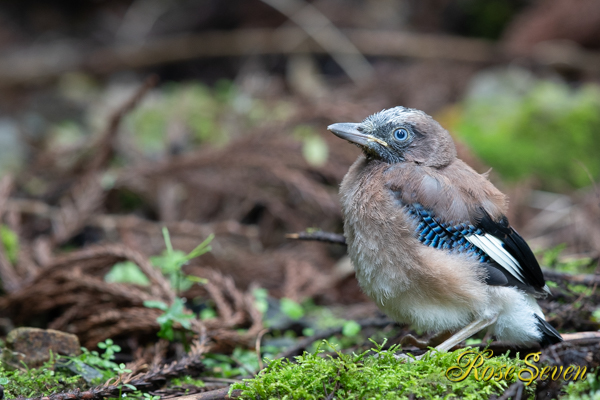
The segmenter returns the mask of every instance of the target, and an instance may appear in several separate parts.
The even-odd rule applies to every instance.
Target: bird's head
[[[390,164],[402,162],[412,162],[432,167],[443,167],[451,163],[456,157],[456,150],[450,134],[433,118],[421,111],[400,106],[384,110],[368,117],[360,123],[338,123],[330,125],[327,129],[339,137],[357,145],[362,149],[367,157],[381,160]]]

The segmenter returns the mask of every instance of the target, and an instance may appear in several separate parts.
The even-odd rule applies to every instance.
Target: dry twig
[[[318,241],[330,243],[346,245],[345,237],[341,234],[338,234],[330,232],[316,231],[318,232],[310,232],[291,233],[286,235],[286,238],[290,239],[305,240]]]

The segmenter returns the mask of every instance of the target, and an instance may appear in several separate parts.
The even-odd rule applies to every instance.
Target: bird
[[[449,337],[435,348],[440,351],[448,351],[486,327],[496,339],[519,346],[532,346],[537,343],[544,347],[563,341],[558,331],[547,322],[537,300],[550,294],[539,264],[527,243],[509,223],[506,214],[508,206],[507,197],[491,183],[487,175],[478,173],[459,158],[451,135],[432,117],[420,110],[398,106],[373,114],[359,123],[336,123],[327,127],[330,132],[362,149],[362,153],[350,168],[340,184],[340,200],[344,223],[344,236],[360,287],[387,315],[398,322],[410,324],[421,331],[447,333]]]

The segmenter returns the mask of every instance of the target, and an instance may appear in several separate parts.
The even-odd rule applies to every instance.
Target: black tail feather
[[[549,346],[563,341],[563,339],[557,330],[541,317],[536,314],[535,315],[538,321],[538,328],[542,335],[540,342],[541,347],[544,348]]]

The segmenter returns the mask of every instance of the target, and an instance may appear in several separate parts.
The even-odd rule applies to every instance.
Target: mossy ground
[[[477,380],[473,372],[466,379],[454,383],[446,375],[449,368],[456,366],[458,357],[469,349],[462,349],[448,353],[430,351],[422,359],[405,362],[397,360],[394,356],[394,347],[388,351],[382,351],[380,346],[372,351],[359,354],[345,354],[335,351],[332,355],[324,356],[322,350],[296,357],[295,362],[283,359],[271,360],[266,368],[253,379],[246,379],[243,383],[233,384],[232,389],[243,389],[241,399],[321,399],[329,397],[339,399],[406,399],[411,393],[418,398],[435,399],[487,399],[493,394],[500,394],[517,378],[515,373],[510,380],[481,379],[480,373]],[[506,368],[512,366],[517,371],[526,366],[522,360],[503,355],[484,360],[485,366],[499,371],[502,366]],[[533,385],[527,388],[528,395],[533,395]]]

